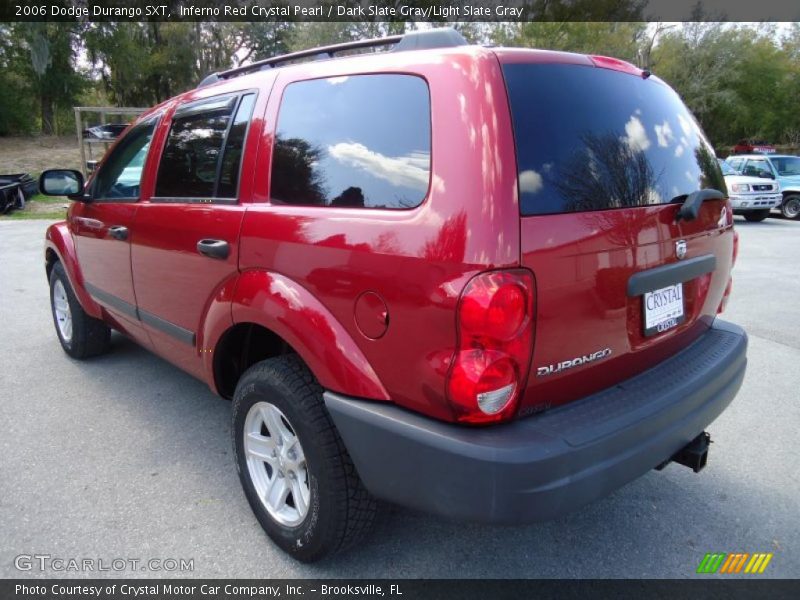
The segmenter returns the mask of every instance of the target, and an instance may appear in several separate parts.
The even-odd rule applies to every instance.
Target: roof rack
[[[285,63],[305,58],[324,59],[333,59],[340,52],[394,45],[391,51],[395,52],[439,48],[455,47],[469,44],[467,40],[453,28],[435,28],[427,30],[415,31],[404,34],[324,46],[277,56],[257,61],[247,65],[208,75],[199,83],[198,88],[210,85],[219,81],[262,70],[279,67]]]

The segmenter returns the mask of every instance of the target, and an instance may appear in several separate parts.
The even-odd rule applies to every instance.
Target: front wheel
[[[768,217],[770,213],[769,209],[765,210],[749,211],[744,213],[745,219],[750,222],[760,222],[764,220]]]
[[[56,332],[62,347],[67,354],[76,359],[84,359],[107,352],[110,347],[110,328],[103,322],[88,315],[83,309],[74,293],[61,263],[57,262],[53,267],[50,276],[50,292],[51,306]]]
[[[297,355],[286,355],[263,361],[251,367],[240,379],[233,399],[233,423],[234,449],[239,476],[248,502],[265,531],[279,547],[301,562],[314,562],[352,545],[369,530],[375,514],[375,502],[364,487],[324,405],[321,386]]]
[[[788,219],[797,219],[800,214],[800,195],[790,195],[785,198],[783,203],[780,208],[781,211],[784,217]]]

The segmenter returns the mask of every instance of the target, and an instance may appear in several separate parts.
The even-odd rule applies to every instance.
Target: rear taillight
[[[458,344],[447,378],[447,394],[459,422],[484,423],[506,420],[514,414],[527,377],[531,358],[534,330],[534,280],[531,272],[523,269],[482,273],[471,279],[462,293],[457,312]]]

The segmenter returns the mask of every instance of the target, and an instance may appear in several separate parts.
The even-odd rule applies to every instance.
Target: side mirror
[[[87,201],[87,197],[84,192],[84,180],[82,174],[76,170],[56,169],[43,171],[39,179],[39,188],[41,193],[52,196],[66,196],[73,200]]]

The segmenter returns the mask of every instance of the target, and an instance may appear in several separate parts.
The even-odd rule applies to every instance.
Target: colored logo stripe
[[[697,569],[697,573],[716,573],[726,556],[726,553],[707,553]]]
[[[759,554],[754,554],[744,571],[746,573],[763,573],[767,566],[773,556],[772,553],[763,553]]]
[[[728,574],[741,573],[744,568],[744,573],[753,574],[759,574],[764,572],[767,566],[773,557],[773,553],[756,553],[752,554],[746,553],[707,553],[702,560],[697,569],[696,573],[707,574],[713,574],[718,572],[721,574]]]

